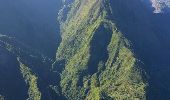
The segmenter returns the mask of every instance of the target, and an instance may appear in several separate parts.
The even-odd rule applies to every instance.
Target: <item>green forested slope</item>
[[[25,65],[21,62],[19,56],[17,59],[20,65],[20,69],[24,79],[26,83],[26,85],[27,83],[29,87],[28,92],[29,97],[28,100],[41,100],[41,92],[40,92],[38,87],[37,84],[37,79],[38,79],[36,75],[33,73],[32,72],[30,68]]]
[[[60,11],[58,19],[59,19],[60,23],[61,34],[62,40],[56,54],[56,60],[51,70],[51,64],[53,61],[39,52],[27,46],[23,43],[19,41],[15,38],[4,35],[0,35],[0,48],[5,50],[13,55],[16,60],[18,60],[16,69],[19,69],[20,74],[23,76],[21,80],[25,80],[27,97],[30,100],[55,100],[57,99],[62,100],[66,99],[71,100],[135,100],[146,100],[146,88],[147,84],[145,81],[141,63],[135,56],[131,47],[132,44],[130,42],[118,28],[113,19],[115,12],[111,9],[109,0],[75,0],[71,3],[66,0],[63,7]],[[0,100],[7,96],[3,94],[3,96],[0,95]]]
[[[60,11],[59,18],[61,26],[61,31],[62,41],[58,49],[56,57],[56,61],[53,65],[53,69],[59,73],[61,77],[60,82],[56,85],[60,85],[62,94],[68,99],[73,100],[85,100],[83,99],[92,100],[108,99],[125,100],[141,100],[146,99],[145,93],[146,83],[143,77],[143,72],[140,68],[141,63],[135,56],[131,48],[131,44],[116,27],[113,21],[109,19],[112,15],[112,12],[109,4],[109,0],[74,0],[72,4],[63,6],[65,7]],[[66,14],[68,16],[65,18]]]

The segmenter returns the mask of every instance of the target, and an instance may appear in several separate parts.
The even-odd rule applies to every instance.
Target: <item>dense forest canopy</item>
[[[170,0],[84,0],[14,0],[0,0],[0,100],[169,100],[170,96],[170,81],[169,76],[170,70],[169,65],[170,67],[170,29],[169,31],[170,23],[170,15],[169,11],[170,4]]]

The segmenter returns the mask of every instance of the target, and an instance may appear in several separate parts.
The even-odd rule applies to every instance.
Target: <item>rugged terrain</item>
[[[107,0],[92,0],[94,1],[86,0],[76,0],[70,5],[65,5],[66,7],[59,13],[64,13],[59,16],[61,25],[62,41],[58,49],[56,59],[57,59],[53,66],[57,72],[61,73],[61,80],[59,84],[62,89],[62,93],[69,99],[85,99],[89,100],[94,99],[94,100],[105,99],[145,99],[146,97],[145,92],[146,84],[143,78],[143,73],[141,69],[140,69],[142,65],[140,61],[136,59],[131,48],[131,44],[117,28],[114,22],[111,18],[114,12],[111,8],[111,3]],[[70,9],[66,18],[62,16],[65,13],[66,9]]]
[[[161,0],[161,1],[154,0],[145,2],[147,0],[131,0],[131,2],[123,0],[62,0],[62,7],[61,8],[57,7],[59,13],[55,16],[58,20],[56,24],[52,23],[52,27],[55,24],[57,32],[51,30],[50,22],[52,22],[53,17],[48,17],[54,15],[54,11],[48,11],[51,7],[48,9],[43,7],[47,4],[54,4],[52,3],[38,3],[30,1],[22,1],[21,4],[27,4],[26,8],[32,6],[35,11],[33,15],[28,13],[23,13],[19,7],[14,5],[10,2],[4,2],[11,5],[10,7],[15,7],[15,10],[22,15],[27,16],[28,18],[24,17],[22,24],[19,24],[20,19],[16,16],[10,20],[17,22],[9,24],[0,23],[0,30],[2,33],[0,37],[0,99],[11,100],[59,100],[128,100],[169,100],[170,96],[170,82],[169,78],[170,66],[169,59],[170,61],[170,44],[169,46],[170,36],[169,26],[170,16],[168,12],[169,2]],[[1,16],[0,21],[8,20],[8,18]],[[16,14],[5,13],[5,10],[2,14],[14,16]],[[43,16],[45,13],[45,17],[38,18],[39,15]],[[14,26],[16,25],[20,25],[21,28]],[[19,33],[11,34],[12,31]],[[0,7],[4,7],[1,2]],[[41,8],[36,8],[38,4]],[[150,9],[152,5],[155,9]],[[31,12],[28,8],[26,12]],[[15,5],[19,5],[19,3],[14,3]],[[26,22],[27,26],[23,27]],[[39,14],[35,14],[36,10]],[[5,29],[9,27],[9,31]],[[59,2],[57,6],[61,5]],[[43,20],[48,19],[47,22]],[[55,53],[56,51],[56,56],[54,59]],[[25,18],[30,20],[25,20]],[[32,32],[32,34],[27,33]]]

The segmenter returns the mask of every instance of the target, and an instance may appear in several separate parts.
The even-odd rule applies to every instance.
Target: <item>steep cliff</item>
[[[32,39],[32,34],[27,34],[29,37],[23,35],[19,32],[14,34],[14,37],[0,34],[0,100],[26,100],[24,99],[34,100],[111,100],[169,100],[170,89],[169,70],[170,62],[169,64],[170,54],[170,33],[169,28],[170,14],[163,12],[168,10],[168,0],[148,0],[130,0],[132,1],[124,0],[63,0],[63,6],[58,15],[58,19],[60,26],[60,34],[62,39],[56,53],[56,58],[54,61],[52,51],[55,51],[54,43],[51,38],[47,37],[45,33],[37,34],[37,38]],[[148,6],[149,2],[152,3],[155,8],[155,14]],[[33,5],[38,8],[32,1],[22,1],[25,2],[29,2],[29,7]],[[32,44],[36,39],[38,47],[34,47]],[[27,30],[21,27],[24,31],[32,33],[31,28]],[[27,40],[20,39],[24,36]],[[46,38],[39,39],[42,35]],[[41,5],[37,0],[36,4]],[[58,37],[59,34],[51,37]],[[41,8],[38,12],[46,8]],[[2,25],[2,29],[7,26]],[[56,40],[58,45],[60,40]],[[44,32],[40,29],[39,33]],[[31,42],[30,46],[27,42]],[[4,17],[3,18],[8,20],[8,18]],[[47,4],[44,1],[43,4]],[[45,41],[49,41],[44,44]],[[53,46],[49,44],[53,43]]]
[[[111,18],[114,12],[111,8],[109,0],[75,0],[70,4],[65,4],[63,9],[59,12],[59,18],[61,26],[61,32],[62,40],[60,45],[57,51],[55,64],[54,62],[53,66],[53,70],[58,73],[60,73],[61,79],[58,85],[60,85],[62,94],[68,99],[76,100],[79,99],[95,100],[104,99],[119,99],[121,100],[126,99],[130,100],[139,99],[146,99],[146,89],[145,91],[147,85],[143,76],[144,76],[143,70],[141,70],[142,63],[135,56],[131,47],[132,44],[125,38],[123,33],[119,30],[114,22]]]
[[[4,100],[15,100],[19,99],[24,100],[28,99],[31,100],[40,100],[55,99],[58,97],[57,94],[54,94],[52,88],[49,86],[51,85],[57,82],[56,81],[57,76],[52,73],[50,69],[51,69],[51,65],[53,61],[39,52],[31,48],[23,43],[19,41],[15,38],[4,35],[0,35],[0,65],[1,69],[0,71],[1,75],[0,77],[1,81],[0,86],[0,93],[4,96],[0,96],[6,99]],[[56,77],[54,79],[53,75],[54,76]]]

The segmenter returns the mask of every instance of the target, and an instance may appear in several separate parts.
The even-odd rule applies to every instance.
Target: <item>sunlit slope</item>
[[[143,77],[143,71],[139,68],[141,67],[141,63],[135,56],[131,48],[131,44],[116,27],[114,21],[110,20],[112,13],[108,0],[74,0],[72,4],[63,6],[65,7],[60,11],[59,21],[60,19],[61,29],[62,41],[58,49],[56,57],[56,61],[53,65],[53,70],[60,73],[61,77],[60,83],[57,85],[60,85],[62,94],[68,99],[74,100],[81,99],[93,100],[106,99],[116,99],[120,100],[127,99],[132,100],[137,99],[142,100],[146,98],[145,92],[146,84]]]

